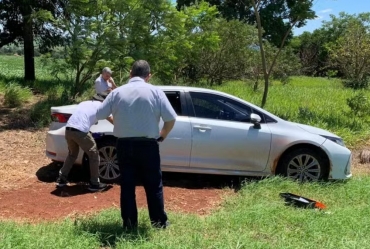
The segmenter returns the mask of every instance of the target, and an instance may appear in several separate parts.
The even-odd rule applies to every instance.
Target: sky
[[[313,9],[316,13],[317,18],[314,20],[309,20],[305,26],[301,28],[293,30],[294,35],[299,35],[306,31],[312,32],[314,30],[321,27],[322,21],[327,20],[325,21],[331,20],[330,16],[331,14],[337,16],[341,12],[345,12],[348,14],[358,14],[364,12],[370,12],[370,0],[315,0],[314,2]]]

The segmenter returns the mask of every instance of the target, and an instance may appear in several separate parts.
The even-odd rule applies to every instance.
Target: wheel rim
[[[117,156],[116,149],[114,146],[106,146],[99,149],[100,160],[99,171],[99,177],[105,180],[113,180],[119,177],[120,175]]]
[[[302,181],[318,181],[321,173],[321,168],[320,164],[316,158],[310,155],[306,154],[302,154],[293,158],[289,163],[287,169],[287,175],[289,178],[296,179]]]

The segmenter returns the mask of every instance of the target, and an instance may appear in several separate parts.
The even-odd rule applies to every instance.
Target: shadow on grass
[[[97,237],[100,243],[100,247],[115,247],[117,243],[122,240],[125,241],[135,242],[144,241],[148,241],[150,237],[150,232],[151,228],[145,224],[139,225],[136,230],[124,230],[121,222],[110,222],[92,219],[93,220],[80,220],[75,223],[77,229],[85,233],[88,233]]]

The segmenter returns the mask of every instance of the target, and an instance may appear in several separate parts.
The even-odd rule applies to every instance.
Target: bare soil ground
[[[111,189],[101,193],[90,193],[79,175],[82,167],[76,166],[72,174],[72,184],[61,191],[55,188],[55,182],[60,166],[51,162],[45,155],[45,139],[47,128],[41,129],[35,129],[30,122],[27,114],[32,103],[27,103],[23,109],[6,108],[2,105],[3,99],[0,94],[0,172],[1,179],[0,184],[0,219],[25,220],[32,221],[53,220],[87,214],[111,207],[119,207],[120,187],[114,184]],[[223,188],[231,182],[232,178],[202,176],[198,175],[176,174],[164,173],[164,191],[166,210],[179,212],[192,213],[203,215],[207,214],[221,203],[224,195],[233,193],[232,189]],[[142,186],[138,186],[136,196],[138,207],[146,207],[146,196]],[[33,101],[38,101],[37,96]]]
[[[1,179],[0,184],[0,219],[27,220],[31,221],[50,220],[57,220],[61,218],[78,216],[96,212],[109,207],[119,207],[120,187],[114,184],[111,189],[101,193],[92,193],[88,192],[83,182],[78,178],[79,172],[79,166],[75,167],[74,175],[77,175],[74,183],[63,190],[56,190],[54,182],[57,176],[59,167],[51,162],[45,155],[45,136],[48,129],[33,129],[27,116],[29,102],[24,109],[9,109],[2,106],[2,96],[0,95],[0,172]],[[204,215],[220,205],[224,196],[233,194],[233,182],[234,178],[230,177],[195,175],[184,174],[164,173],[164,191],[166,210]],[[354,150],[353,163],[353,174],[370,174],[370,164],[359,164],[359,154],[361,150],[370,147],[370,143],[365,145],[360,149]],[[142,187],[138,185],[136,195],[138,207],[146,207],[146,200],[145,193]]]

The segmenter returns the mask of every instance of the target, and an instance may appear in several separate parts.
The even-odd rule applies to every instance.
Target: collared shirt
[[[101,119],[105,118],[111,114],[113,115],[114,126],[113,135],[119,138],[128,137],[138,137],[159,138],[159,122],[161,117],[164,122],[176,119],[177,115],[163,91],[157,87],[145,82],[141,77],[132,77],[128,83],[113,90],[107,97],[97,112],[97,118]]]
[[[96,93],[100,93],[104,92],[108,90],[108,88],[112,88],[112,84],[103,79],[102,75],[100,75],[95,81],[95,89]]]
[[[90,129],[92,125],[96,123],[98,121],[96,115],[96,113],[98,109],[102,104],[102,102],[95,100],[90,100],[88,101],[84,101],[78,104],[72,115],[69,119],[66,125],[66,127],[71,127],[87,133]]]

